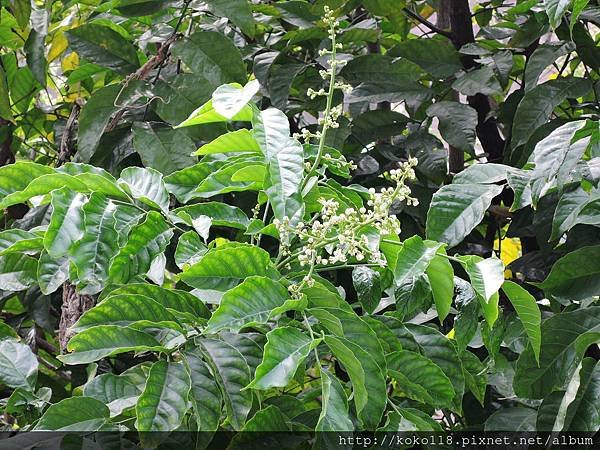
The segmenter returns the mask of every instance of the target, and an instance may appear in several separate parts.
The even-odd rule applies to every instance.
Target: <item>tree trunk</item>
[[[94,299],[90,296],[77,293],[75,286],[68,282],[63,283],[63,301],[61,309],[61,314],[58,337],[61,351],[64,352],[68,342],[73,333],[69,330],[85,311],[89,310],[94,304]]]
[[[451,18],[454,0],[439,0],[437,19],[437,27],[444,30],[451,30]],[[464,151],[449,144],[448,155],[448,162],[449,172],[452,174],[456,174],[463,170],[464,166]],[[453,90],[452,92],[452,96],[455,101],[459,101],[459,96],[457,92]]]

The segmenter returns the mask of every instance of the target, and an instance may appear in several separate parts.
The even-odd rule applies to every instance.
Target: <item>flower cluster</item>
[[[407,162],[402,163],[398,169],[392,170],[385,175],[395,183],[394,187],[383,188],[378,192],[374,189],[369,190],[368,207],[352,208],[343,208],[336,199],[318,199],[323,209],[308,223],[300,223],[291,228],[289,220],[277,221],[273,222],[280,234],[281,242],[291,243],[291,237],[297,238],[300,242],[299,250],[293,254],[287,246],[282,246],[282,252],[288,262],[295,256],[300,265],[309,267],[330,265],[345,264],[351,259],[361,263],[367,262],[382,265],[386,263],[378,248],[378,242],[370,240],[365,230],[374,228],[382,235],[400,233],[400,223],[396,216],[388,214],[392,204],[397,201],[405,202],[410,205],[418,205],[417,200],[411,196],[410,188],[404,183],[415,178],[414,168],[418,162],[414,157]]]

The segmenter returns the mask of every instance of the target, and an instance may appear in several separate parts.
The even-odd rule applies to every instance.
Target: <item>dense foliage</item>
[[[197,448],[207,446],[215,430],[329,431],[393,430],[571,430],[597,432],[600,426],[600,322],[599,103],[600,50],[596,45],[600,8],[594,1],[484,1],[470,9],[467,0],[449,2],[382,0],[251,1],[241,0],[122,0],[79,2],[3,1],[0,13],[0,204],[3,226],[0,236],[0,372],[2,425],[5,430],[67,430],[198,431]],[[166,436],[145,435],[145,446],[154,447]],[[326,448],[329,435],[320,434],[313,447]],[[243,434],[231,446],[248,448]]]

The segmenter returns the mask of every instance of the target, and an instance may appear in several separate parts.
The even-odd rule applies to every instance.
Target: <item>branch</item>
[[[452,38],[452,34],[449,32],[438,27],[429,21],[418,14],[405,7],[404,6],[403,12],[408,16],[419,22],[428,28],[432,31],[446,37],[450,39]]]

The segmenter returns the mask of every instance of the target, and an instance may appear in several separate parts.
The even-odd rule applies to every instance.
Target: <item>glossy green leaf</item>
[[[427,109],[427,115],[431,117],[437,117],[439,121],[439,131],[443,138],[451,145],[465,151],[470,151],[474,148],[476,134],[475,129],[477,122],[477,112],[469,106],[457,102],[443,101],[441,102],[436,102]]]
[[[120,185],[128,190],[134,198],[150,206],[161,210],[166,213],[169,206],[169,196],[164,183],[162,173],[150,168],[128,167],[121,172],[121,177],[119,180]]]
[[[539,355],[541,343],[541,313],[534,297],[529,292],[519,285],[513,282],[507,280],[502,284],[502,289],[515,309],[526,331],[533,349],[535,357],[539,362]]]
[[[427,277],[430,285],[434,301],[440,322],[443,322],[449,313],[454,295],[454,271],[448,259],[439,255],[434,256],[426,270]]]
[[[571,77],[573,78],[560,78],[548,81],[535,87],[525,94],[518,106],[514,117],[512,131],[511,144],[512,148],[516,148],[526,143],[535,130],[546,122],[550,117],[554,109],[567,98],[585,95],[591,88],[590,83],[586,79]]]
[[[238,331],[242,328],[259,324],[266,323],[272,310],[282,306],[290,297],[287,289],[280,283],[263,276],[252,276],[245,279],[242,283],[226,292],[223,296],[218,307],[214,312],[208,323],[206,332],[213,333],[224,328]]]
[[[266,189],[275,217],[281,221],[286,216],[293,225],[301,220],[304,208],[301,193],[301,187],[304,171],[304,152],[302,146],[297,140],[290,138],[290,132],[288,120],[284,113],[274,108],[269,108],[258,115],[253,123],[255,138],[264,153],[268,167],[268,179]]]
[[[191,383],[190,398],[192,402],[199,431],[216,431],[218,427],[221,417],[222,397],[219,387],[206,362],[203,361],[200,355],[197,351],[184,352],[184,360],[190,373]]]
[[[33,180],[26,188],[21,191],[10,194],[3,198],[0,202],[0,210],[20,203],[24,203],[37,196],[45,195],[56,189],[66,187],[79,192],[88,192],[89,190],[85,183],[70,175],[59,173],[54,173],[43,175]]]
[[[84,228],[83,206],[87,199],[86,197],[67,188],[62,188],[51,192],[51,204],[53,209],[48,228],[44,236],[44,246],[49,255],[55,259],[59,258],[67,254],[71,246],[83,236]]]
[[[150,211],[147,215],[145,221],[133,228],[126,244],[119,251],[115,256],[110,265],[109,276],[112,281],[118,283],[125,283],[137,275],[142,275],[150,270],[151,264],[155,257],[163,253],[170,241],[173,234],[173,230],[164,219],[162,215],[154,211]]]
[[[539,286],[545,291],[553,295],[564,297],[574,300],[580,300],[593,295],[597,295],[600,291],[600,279],[597,274],[600,273],[600,246],[591,246],[583,247],[565,255],[554,264],[548,276]]]
[[[169,310],[180,320],[185,320],[194,322],[201,318],[208,318],[210,314],[207,308],[202,301],[190,293],[185,291],[174,289],[168,289],[148,283],[129,283],[121,287],[115,289],[110,292],[107,298],[114,296],[136,296],[138,295],[151,298]]]
[[[4,291],[20,291],[26,289],[35,283],[36,279],[37,264],[36,260],[26,255],[17,253],[11,253],[0,257],[0,285]]]
[[[197,155],[205,155],[219,153],[248,152],[253,153],[259,153],[261,150],[253,136],[252,131],[245,129],[241,129],[236,131],[230,132],[220,136],[212,141],[200,147],[194,154]]]
[[[136,151],[139,155],[145,167],[149,167],[157,170],[164,175],[167,175],[178,170],[186,168],[194,163],[195,159],[190,156],[195,150],[194,142],[182,131],[162,126],[148,122],[135,122],[132,128],[133,136],[133,145]]]
[[[354,401],[358,417],[367,429],[374,429],[381,419],[385,409],[386,399],[386,386],[384,373],[373,358],[364,347],[347,339],[326,335],[324,341],[331,350],[336,359],[341,363],[350,378],[354,395]]]
[[[193,226],[193,221],[201,216],[205,216],[210,218],[213,226],[225,226],[245,230],[250,222],[245,213],[237,207],[229,205],[225,203],[215,202],[205,202],[182,207],[174,209],[172,212],[186,222],[188,225]]]
[[[94,307],[83,314],[77,322],[73,325],[72,329],[77,332],[99,325],[110,325],[127,326],[134,322],[144,320],[155,322],[168,321],[177,322],[177,319],[164,307],[158,302],[149,297],[141,295],[112,295]]]
[[[197,263],[181,274],[181,279],[189,285],[201,291],[207,291],[219,296],[224,292],[234,287],[246,278],[254,275],[267,276],[272,267],[268,253],[260,248],[242,244],[233,246],[212,249]]]
[[[463,267],[469,276],[472,285],[476,293],[482,297],[487,303],[492,295],[498,291],[504,282],[504,266],[501,260],[495,257],[484,259],[478,256],[472,255],[468,256],[461,256],[459,258]]]
[[[397,383],[397,388],[401,394],[419,402],[431,405],[437,407],[447,407],[451,406],[455,393],[452,383],[438,366],[425,357],[417,353],[405,350],[386,355],[388,373]]]
[[[89,397],[99,400],[109,408],[111,417],[119,415],[124,410],[135,406],[138,398],[144,388],[146,382],[148,367],[143,366],[148,363],[143,363],[126,371],[119,375],[112,373],[104,373],[90,380],[83,388],[83,395]]]
[[[215,85],[231,82],[245,83],[246,79],[246,70],[239,51],[230,39],[222,34],[215,31],[198,31],[175,45],[172,50],[174,57],[179,58],[196,73],[202,73],[209,82]]]
[[[207,0],[207,4],[210,11],[217,16],[226,18],[230,20],[243,31],[242,32],[251,38],[253,38],[255,34],[255,25],[250,6],[246,0]]]
[[[23,191],[33,180],[43,175],[46,175],[54,173],[54,169],[50,167],[27,161],[17,161],[15,163],[0,167],[0,197],[4,197],[15,192]]]
[[[457,245],[481,222],[493,198],[502,192],[502,187],[495,185],[467,184],[451,184],[443,187],[434,194],[427,216],[427,238],[436,241],[446,242],[450,248]]]
[[[418,236],[413,236],[404,242],[397,256],[396,264],[394,272],[394,281],[396,286],[400,286],[410,281],[415,279],[424,274],[442,244],[430,241],[424,241]]]
[[[462,408],[462,399],[465,387],[465,379],[461,362],[454,345],[452,341],[438,331],[430,327],[424,325],[406,324],[406,328],[410,332],[422,351],[421,353],[442,369],[443,372],[452,383],[456,395],[453,401],[453,409],[460,412]]]
[[[502,92],[502,88],[495,75],[493,67],[489,66],[482,66],[484,67],[467,72],[456,79],[452,84],[453,89],[465,95],[472,96],[477,94],[490,95],[497,95]]]
[[[196,231],[188,231],[181,235],[178,241],[174,256],[176,264],[180,269],[184,270],[188,267],[196,263],[205,255],[208,250],[207,246],[202,241],[200,237]]]
[[[136,406],[136,428],[140,431],[171,431],[179,427],[183,420],[188,408],[188,397],[191,386],[190,376],[182,362],[169,362],[162,360],[153,364],[151,368],[143,391],[139,397]]]
[[[69,40],[70,47],[80,55],[89,61],[101,66],[109,68],[125,74],[135,71],[139,67],[139,62],[135,47],[118,33],[110,28],[99,24],[91,23],[87,23],[75,28],[73,28],[66,32]]]
[[[58,357],[62,362],[69,365],[89,363],[111,355],[115,355],[131,351],[165,351],[161,344],[151,336],[143,332],[124,327],[113,325],[102,325],[93,327],[75,335],[69,342],[67,348],[70,353],[65,354]]]
[[[328,432],[352,432],[354,429],[354,425],[349,415],[348,406],[348,398],[339,380],[332,374],[327,371],[321,371],[322,401],[321,411],[315,429],[318,432],[326,432],[317,434],[317,439],[316,448],[327,448],[333,445],[339,446],[339,440],[337,438],[332,438]]]
[[[76,270],[78,289],[83,293],[93,294],[99,292],[108,278],[108,271],[109,263],[118,251],[118,235],[115,229],[116,223],[115,219],[116,205],[101,194],[93,193],[83,207],[84,221],[84,232],[82,238],[70,248],[71,259]]]
[[[420,410],[413,408],[398,408],[388,413],[388,418],[385,425],[377,430],[383,432],[396,432],[419,431],[442,431],[442,429],[438,422],[433,419],[425,413]]]
[[[45,35],[40,33],[34,29],[31,30],[25,43],[24,48],[26,55],[27,66],[30,68],[33,75],[36,80],[41,86],[45,87],[48,67],[48,63],[45,57]]]
[[[38,261],[37,272],[37,281],[41,291],[43,294],[48,295],[56,291],[69,277],[69,261],[67,257],[63,257],[57,260],[56,260],[51,257],[45,251],[41,253]]]
[[[248,386],[250,388],[265,390],[274,387],[284,387],[288,385],[312,349],[317,346],[320,340],[313,340],[308,336],[296,328],[286,327],[279,327],[267,333],[267,342],[265,346],[263,359],[260,365],[257,367],[255,377]]]
[[[465,351],[460,354],[460,358],[463,366],[466,386],[479,402],[482,406],[485,405],[485,396],[488,382],[487,375],[487,368],[479,359],[475,354],[469,351]]]
[[[536,410],[531,408],[523,407],[512,407],[498,410],[487,419],[485,423],[485,431],[488,432],[510,430],[516,432],[531,432],[535,431]]]
[[[36,383],[38,372],[38,361],[28,345],[11,338],[5,338],[0,341],[0,383],[11,388],[23,388],[27,390],[34,390]]]
[[[532,347],[528,346],[518,359],[516,367],[513,387],[518,396],[528,398],[542,398],[555,389],[563,389],[569,381],[574,371],[581,361],[588,346],[600,340],[600,307],[587,307],[589,308],[568,312],[564,312],[551,317],[542,323],[541,332],[542,342],[538,364]]]
[[[198,342],[201,346],[210,367],[220,386],[224,401],[228,419],[232,427],[236,430],[241,429],[251,408],[253,395],[251,390],[241,390],[248,385],[250,381],[250,374],[248,366],[245,359],[235,348],[223,341],[212,339],[203,339]]]
[[[389,52],[389,56],[400,56],[413,62],[435,77],[439,78],[443,78],[454,75],[462,66],[460,62],[459,55],[450,42],[444,39],[409,39],[397,45]]]
[[[365,311],[371,314],[380,303],[382,293],[381,284],[381,276],[378,272],[366,266],[356,266],[352,272],[352,279],[354,287],[357,293],[358,299]]]
[[[0,232],[0,255],[3,255],[11,253],[17,253],[34,254],[43,249],[43,239],[38,235],[28,231],[17,229],[9,229]]]
[[[90,397],[72,397],[64,399],[57,403],[50,406],[37,423],[34,430],[39,431],[66,431],[89,432],[97,431],[107,423],[110,415],[109,409],[105,404],[100,401]]]
[[[571,3],[571,0],[544,0],[544,7],[548,16],[550,23],[553,28],[557,28],[560,24],[562,20],[564,14],[567,10]]]
[[[246,181],[240,182],[233,181],[233,178],[239,170],[247,167],[251,164],[260,162],[257,157],[250,157],[247,159],[234,162],[218,169],[209,175],[198,185],[194,192],[193,196],[200,198],[208,198],[217,195],[232,192],[255,190],[256,191],[261,190],[263,186],[262,179],[261,182]]]

